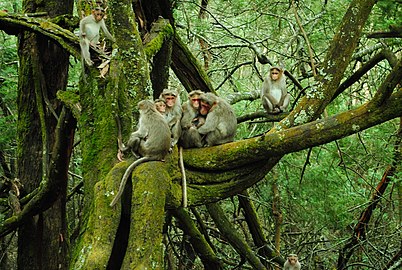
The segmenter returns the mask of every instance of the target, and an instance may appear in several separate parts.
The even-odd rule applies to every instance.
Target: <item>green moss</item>
[[[161,48],[163,44],[166,40],[170,39],[173,37],[174,31],[172,27],[168,22],[169,21],[164,19],[160,19],[154,23],[152,27],[153,27],[149,36],[148,40],[145,45],[144,50],[146,55],[148,59],[152,58]]]

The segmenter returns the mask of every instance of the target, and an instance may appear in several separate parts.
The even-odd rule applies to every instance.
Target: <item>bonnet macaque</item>
[[[200,105],[200,95],[204,93],[200,90],[194,90],[188,94],[188,101],[184,102],[182,106],[183,115],[181,121],[181,126],[182,132],[180,138],[180,145],[184,148],[198,147],[202,147],[201,136],[198,131],[197,128],[201,126],[205,123],[205,117],[199,113]]]
[[[261,90],[261,98],[263,106],[268,113],[274,114],[284,112],[289,105],[290,97],[286,89],[286,79],[282,68],[277,66],[272,66],[269,73],[264,80]]]
[[[124,190],[127,180],[134,169],[137,166],[144,162],[156,160],[163,160],[168,153],[170,148],[171,136],[170,130],[164,118],[156,109],[153,101],[149,100],[143,100],[138,103],[138,107],[140,114],[138,126],[138,130],[131,134],[126,146],[123,145],[119,139],[119,151],[124,153],[130,150],[141,157],[132,163],[126,170],[123,176],[120,184],[118,193],[109,206],[114,206],[120,198]],[[117,155],[121,157],[120,153]]]
[[[166,111],[166,104],[164,100],[162,99],[157,99],[154,101],[156,110],[163,115],[165,115]]]
[[[228,102],[221,98],[211,93],[205,93],[200,95],[200,114],[206,118],[204,124],[198,128],[198,132],[203,136],[203,142],[204,146],[210,146],[217,145],[233,141],[236,132],[237,126],[237,119],[233,109]]]
[[[298,256],[295,254],[289,254],[285,263],[284,262],[283,270],[299,270],[301,269],[301,265],[298,260]]]
[[[114,39],[108,30],[105,24],[104,18],[105,12],[102,7],[97,7],[93,9],[91,14],[81,19],[80,24],[80,35],[79,33],[80,41],[81,53],[82,59],[86,62],[88,66],[92,66],[93,62],[91,59],[89,51],[90,46],[95,47],[99,44],[99,39],[100,37],[99,32],[101,28],[105,35],[109,40],[114,41]]]
[[[164,100],[166,104],[166,108],[165,117],[168,124],[170,128],[172,135],[172,140],[171,147],[173,147],[178,141],[180,137],[181,131],[180,121],[182,116],[182,112],[180,98],[177,91],[169,89],[164,89],[160,96]]]

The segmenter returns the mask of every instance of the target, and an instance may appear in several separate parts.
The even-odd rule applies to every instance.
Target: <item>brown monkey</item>
[[[289,254],[285,263],[284,262],[283,270],[299,270],[301,269],[301,265],[298,260],[298,256],[295,254]]]
[[[93,62],[90,57],[89,48],[91,46],[96,47],[99,43],[99,39],[100,37],[99,32],[101,28],[107,38],[114,42],[114,39],[108,30],[105,24],[104,17],[105,13],[103,8],[98,6],[92,10],[91,14],[81,19],[79,29],[80,27],[80,43],[82,60],[86,62],[88,66],[92,66]]]
[[[277,66],[272,66],[269,73],[264,80],[261,91],[261,98],[263,106],[268,113],[273,113],[273,114],[277,113],[284,112],[289,105],[290,97],[286,89],[286,81],[283,69]]]
[[[168,89],[164,89],[160,96],[164,101],[165,99],[166,106],[166,110],[165,117],[171,131],[172,137],[171,147],[173,147],[178,141],[180,137],[181,131],[180,121],[182,116],[182,111],[180,102],[180,98],[177,91],[175,90]]]
[[[170,148],[170,143],[171,135],[169,127],[164,118],[156,109],[152,100],[143,100],[138,103],[140,115],[137,132],[136,131],[131,134],[126,146],[119,144],[119,150],[124,152],[130,149],[142,157],[132,163],[126,170],[123,176],[119,187],[119,191],[109,206],[114,206],[121,196],[129,176],[135,167],[144,162],[156,160],[163,160],[168,153]]]
[[[196,129],[205,123],[205,116],[202,116],[199,112],[200,105],[200,101],[199,96],[204,93],[200,90],[194,90],[188,94],[188,101],[183,103],[182,106],[183,115],[181,121],[181,126],[182,132],[180,138],[180,145],[184,148],[198,147],[202,147],[201,139],[202,139],[197,129]],[[195,126],[196,128],[190,128]]]
[[[157,99],[153,102],[155,103],[156,110],[164,116],[166,112],[166,104],[164,100],[162,99]]]
[[[198,132],[203,136],[203,141],[205,146],[210,146],[217,145],[233,141],[236,132],[237,124],[237,120],[234,111],[228,102],[221,98],[211,93],[205,93],[200,95],[200,114],[206,117],[204,124],[198,128]]]

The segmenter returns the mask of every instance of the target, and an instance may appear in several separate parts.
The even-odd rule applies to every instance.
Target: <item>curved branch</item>
[[[16,14],[9,14],[0,10],[0,29],[10,34],[16,35],[23,31],[29,31],[37,33],[47,37],[53,40],[59,44],[64,48],[72,55],[77,58],[80,58],[80,53],[79,38],[71,32],[53,23],[48,20],[41,18],[34,18]]]

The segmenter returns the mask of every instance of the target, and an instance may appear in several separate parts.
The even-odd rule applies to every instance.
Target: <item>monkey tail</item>
[[[187,207],[187,191],[186,178],[185,167],[184,169],[183,153],[182,155],[183,148],[181,145],[179,148],[179,156],[180,166],[182,174],[182,203],[183,207]]]
[[[144,156],[146,157],[142,157],[134,161],[126,170],[123,176],[120,184],[118,193],[117,194],[110,204],[111,207],[113,207],[117,202],[120,198],[124,190],[125,186],[130,174],[131,174],[135,167],[136,167],[139,165],[148,161],[157,160],[157,159],[150,157]]]

